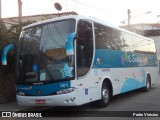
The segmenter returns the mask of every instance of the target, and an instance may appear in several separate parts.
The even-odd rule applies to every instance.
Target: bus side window
[[[98,23],[94,23],[95,35],[96,49],[108,49],[117,50],[121,50],[121,51],[127,46],[124,39],[121,39],[121,35],[122,37],[120,30],[118,30],[114,28],[103,25]]]
[[[78,28],[77,33],[78,37],[77,44],[77,71],[78,77],[80,77],[86,75],[89,70],[91,66],[93,55],[93,39],[92,26],[91,22],[82,20],[80,20],[78,24]]]

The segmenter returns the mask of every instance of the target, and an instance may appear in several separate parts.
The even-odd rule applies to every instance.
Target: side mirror
[[[76,36],[76,34],[75,33],[71,33],[67,36],[66,43],[66,52],[67,56],[72,55],[74,55],[74,40]]]
[[[2,57],[1,55],[2,61],[2,65],[7,65],[7,55],[8,51],[12,50],[13,48],[14,50],[14,44],[10,44],[6,46],[5,46],[2,51]]]

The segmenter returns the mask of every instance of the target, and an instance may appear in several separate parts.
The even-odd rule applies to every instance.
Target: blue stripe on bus
[[[65,81],[61,82],[49,84],[39,85],[17,85],[17,91],[19,92],[23,92],[29,96],[41,96],[50,95],[58,91],[63,89],[70,88],[71,86],[70,81]]]
[[[93,68],[114,68],[131,67],[139,67],[137,66],[142,67],[153,66],[157,66],[157,64],[156,55],[146,54],[130,52],[125,52],[116,50],[102,49],[96,49],[95,53],[95,57],[94,61]]]
[[[144,82],[139,82],[139,81],[133,78],[130,78],[126,80],[121,89],[120,93],[122,93],[133,90],[144,87],[145,86],[145,82],[143,81]]]

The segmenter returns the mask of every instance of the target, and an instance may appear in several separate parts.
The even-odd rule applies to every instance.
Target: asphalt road
[[[160,82],[156,85],[152,86],[151,90],[148,92],[143,92],[142,90],[138,90],[119,95],[113,97],[111,102],[109,106],[105,108],[97,108],[95,107],[91,104],[87,104],[82,106],[74,107],[36,107],[28,108],[21,110],[18,111],[21,112],[38,112],[42,113],[43,118],[39,118],[37,119],[42,119],[49,120],[47,119],[58,120],[98,120],[96,119],[101,120],[131,120],[135,119],[136,120],[160,120]],[[145,118],[144,113],[155,113],[155,115],[157,111],[159,113],[158,116],[159,117],[146,117]],[[143,117],[127,117],[128,114],[131,115],[135,114],[134,113],[139,114],[137,113],[143,114]],[[43,113],[45,113],[45,115],[50,115],[53,117],[45,117],[44,118]],[[121,116],[121,113],[123,117],[119,117]],[[109,115],[109,117],[106,116]],[[127,115],[126,116],[126,117],[123,116]],[[118,117],[113,117],[116,116]]]
[[[38,111],[42,113],[45,113],[52,116],[54,117],[44,117],[40,119],[46,119],[46,120],[50,119],[63,120],[76,120],[74,119],[83,120],[95,120],[99,119],[106,120],[106,119],[113,120],[117,119],[120,120],[128,119],[130,120],[135,119],[142,120],[146,120],[150,119],[155,120],[157,119],[158,120],[160,119],[160,82],[156,85],[152,86],[151,90],[148,92],[143,92],[142,90],[138,90],[119,95],[113,97],[111,102],[109,106],[105,108],[97,108],[95,107],[91,104],[87,104],[82,106],[74,107],[34,107],[26,109],[23,109],[24,112],[27,111],[37,112]],[[158,117],[146,117],[145,118],[144,113],[149,113],[147,114],[154,113],[156,116],[156,112],[158,111]],[[143,114],[144,117],[127,117],[127,115],[127,114],[132,115],[135,113],[138,114],[138,113]],[[121,115],[124,116],[126,115],[126,117],[120,117]],[[82,111],[80,112],[74,112],[76,111]],[[113,117],[116,115],[118,117]],[[107,116],[109,114],[109,117]],[[103,114],[108,114],[106,115]]]

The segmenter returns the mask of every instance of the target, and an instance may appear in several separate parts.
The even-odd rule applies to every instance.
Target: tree
[[[8,57],[7,55],[8,65],[6,66],[2,66],[0,62],[0,98],[3,99],[4,97],[5,102],[6,102],[14,98],[15,98],[16,93],[15,88],[15,82],[16,78],[14,72],[15,74],[15,53],[17,52],[9,52]],[[14,44],[18,41],[19,37],[22,27],[31,23],[33,22],[26,22],[19,25],[12,25],[8,30],[6,27],[3,21],[1,19],[0,21],[0,57],[1,55],[1,51],[5,45],[12,43],[14,43]]]
[[[0,51],[4,45],[5,45],[8,38],[7,31],[7,29],[3,21],[0,19]]]
[[[3,21],[1,19],[0,22],[0,52],[4,46],[8,44],[13,43],[14,44],[18,41],[19,37],[22,27],[32,23],[35,21],[29,21],[21,23],[23,24],[17,25],[12,25],[8,30],[6,27]]]

